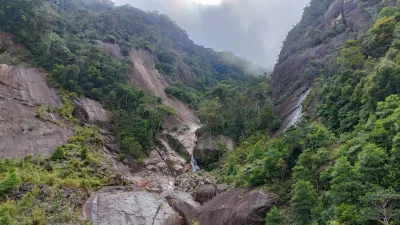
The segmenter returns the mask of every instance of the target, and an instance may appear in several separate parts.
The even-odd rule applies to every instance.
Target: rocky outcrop
[[[274,90],[273,95],[278,98],[283,95],[288,91],[292,90],[292,86],[294,82],[295,82],[300,78],[304,71],[307,67],[309,61],[313,59],[320,58],[326,56],[330,51],[327,45],[322,44],[315,47],[308,49],[301,53],[289,56],[286,60],[275,65],[275,68],[272,77],[273,82],[274,86]]]
[[[157,194],[154,194],[146,192],[123,192],[119,193],[97,193],[91,196],[85,205],[84,212],[85,217],[96,225],[107,225],[111,224],[128,225],[180,225],[180,221],[178,215],[168,204],[164,199]]]
[[[236,189],[216,196],[210,201],[200,207],[197,216],[197,221],[202,225],[214,224],[233,225],[242,225],[246,224],[257,225],[265,225],[265,217],[267,213],[277,202],[279,198],[276,194],[265,192],[260,189]]]
[[[81,123],[86,124],[96,125],[100,128],[102,128],[108,130],[113,130],[111,115],[108,111],[104,109],[102,105],[98,102],[88,98],[78,98],[74,100],[75,104],[74,116],[79,119]]]
[[[235,144],[233,140],[231,138],[220,135],[213,135],[210,133],[204,133],[203,135],[199,137],[196,145],[193,151],[193,154],[198,162],[201,164],[204,164],[212,162],[216,159],[218,160],[217,156],[223,153],[220,153],[221,149],[221,146],[226,148],[226,150],[232,151],[234,148]]]
[[[23,46],[14,43],[12,35],[8,34],[9,33],[0,32],[0,52],[2,52],[6,51],[12,55],[18,51],[24,51],[24,50]]]
[[[166,128],[171,130],[175,126],[182,129],[196,127],[195,130],[200,122],[193,110],[189,108],[186,104],[178,100],[169,98],[165,92],[165,88],[169,86],[171,82],[167,77],[160,74],[155,67],[158,62],[157,57],[151,53],[145,50],[137,50],[135,49],[131,51],[131,58],[134,63],[134,73],[131,78],[131,82],[146,90],[152,90],[155,94],[161,98],[164,104],[169,106],[174,109],[179,115],[171,117],[164,122],[163,126]]]
[[[198,209],[200,206],[200,204],[194,200],[192,196],[189,193],[177,191],[168,191],[162,193],[161,196],[166,199],[170,206],[179,214],[182,219],[182,221],[181,221],[183,225],[192,225],[196,218],[196,214]]]
[[[119,60],[123,60],[124,58],[121,52],[120,46],[119,45],[114,43],[100,42],[101,45],[105,51],[109,54],[115,59]]]
[[[28,68],[21,66],[10,66],[2,64],[0,66],[0,156],[3,158],[20,158],[29,155],[41,155],[46,156],[53,152],[59,146],[63,144],[72,136],[73,132],[56,114],[44,112],[43,118],[36,117],[36,113],[40,106],[51,109],[62,107],[62,104],[56,90],[52,88],[47,84],[45,72],[35,68]]]
[[[119,152],[120,150],[116,140],[115,135],[113,131],[113,126],[111,113],[103,108],[103,106],[98,102],[88,98],[82,97],[74,100],[75,108],[73,113],[74,117],[78,118],[82,125],[88,125],[92,126],[94,125],[99,127],[99,133],[104,141],[104,146],[109,150],[115,152]]]
[[[205,184],[201,186],[193,193],[193,196],[196,200],[202,204],[209,201],[210,200],[217,194],[217,191],[214,185],[212,184]]]

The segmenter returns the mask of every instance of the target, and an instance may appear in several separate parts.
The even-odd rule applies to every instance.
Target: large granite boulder
[[[108,225],[112,224],[125,225],[181,225],[178,215],[160,195],[146,192],[121,192],[119,193],[95,193],[89,198],[85,205],[83,214],[85,218],[91,221],[96,225]]]
[[[210,201],[201,206],[198,211],[197,220],[201,225],[221,224],[226,225],[265,225],[265,217],[267,213],[277,202],[279,198],[276,194],[262,191],[261,189],[236,189],[216,196]]]
[[[222,156],[221,148],[225,148],[227,150],[232,151],[234,148],[235,144],[233,140],[231,138],[220,135],[213,135],[210,133],[204,133],[204,134],[200,136],[196,145],[193,151],[193,154],[198,162],[201,164],[205,165],[211,163],[212,163],[218,160],[220,156]]]
[[[216,187],[213,186],[215,185],[210,184],[206,184],[201,186],[193,193],[193,196],[196,200],[202,204],[203,204],[206,202],[207,202],[213,198],[217,193]]]
[[[0,63],[0,157],[5,158],[20,158],[29,155],[36,155],[40,154],[44,156],[51,154],[59,146],[65,143],[73,133],[72,129],[66,124],[55,114],[46,111],[43,109],[53,109],[61,107],[62,103],[58,95],[56,90],[49,86],[46,80],[46,72],[36,68],[29,68],[21,66],[11,66]],[[41,118],[36,116],[40,106],[43,106],[42,110],[45,115]]]
[[[200,207],[200,204],[194,200],[192,196],[188,193],[179,191],[166,191],[161,194],[162,197],[166,199],[170,206],[179,214],[182,219],[182,221],[181,221],[183,225],[192,225],[196,218],[197,209]]]

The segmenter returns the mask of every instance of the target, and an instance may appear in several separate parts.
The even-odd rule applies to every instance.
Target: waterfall
[[[191,165],[192,171],[193,173],[201,169],[200,168],[198,165],[196,160],[192,154],[191,156]]]

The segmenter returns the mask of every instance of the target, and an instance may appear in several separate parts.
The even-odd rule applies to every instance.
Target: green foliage
[[[52,153],[51,158],[53,160],[61,160],[65,158],[65,154],[66,154],[63,147],[59,146],[60,147],[57,147],[56,151]]]
[[[13,189],[17,187],[18,187],[18,177],[15,169],[11,169],[11,170],[7,175],[0,183],[0,196],[3,196],[7,194]]]
[[[193,88],[188,87],[181,84],[176,84],[166,88],[165,91],[169,97],[174,97],[189,105],[190,107],[194,109],[198,109],[201,101],[204,100],[204,96],[198,91]]]
[[[321,30],[314,28],[320,26],[320,24],[324,22],[324,14],[326,10],[331,2],[330,0],[312,0],[309,4],[304,10],[303,16],[301,20],[288,34],[284,42],[278,61],[281,62],[287,59],[290,55],[298,52],[307,48],[312,47],[322,42],[327,34],[323,34]],[[344,30],[341,28],[337,28],[339,33]]]
[[[282,213],[276,206],[272,208],[271,208],[269,212],[267,213],[266,220],[266,225],[281,225],[282,223]]]
[[[295,223],[301,225],[311,224],[312,220],[312,209],[316,206],[317,202],[318,195],[315,189],[309,181],[300,180],[296,183],[292,193],[292,197],[291,201],[292,209],[292,213]]]
[[[45,107],[41,106],[40,106],[36,112],[36,117],[43,119],[47,114]]]
[[[273,112],[274,103],[268,98],[272,90],[267,77],[262,76],[248,81],[239,86],[225,82],[221,83],[210,90],[206,97],[208,100],[203,102],[200,106],[198,111],[198,115],[202,122],[213,132],[219,133],[233,138],[237,141],[242,141],[246,138],[257,132],[263,132],[277,130],[280,126],[280,122]]]
[[[14,224],[11,217],[9,213],[4,214],[6,215],[0,216],[0,224],[5,225],[12,225]]]

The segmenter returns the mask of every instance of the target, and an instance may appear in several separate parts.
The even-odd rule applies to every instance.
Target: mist
[[[164,14],[167,14],[184,29],[195,43],[220,51],[230,51],[239,56],[248,59],[254,63],[267,68],[272,69],[278,56],[284,40],[287,34],[294,25],[300,21],[304,7],[308,4],[309,0],[221,0],[221,3],[217,5],[202,5],[190,0],[114,0],[117,5],[129,4],[146,11],[157,11]]]

